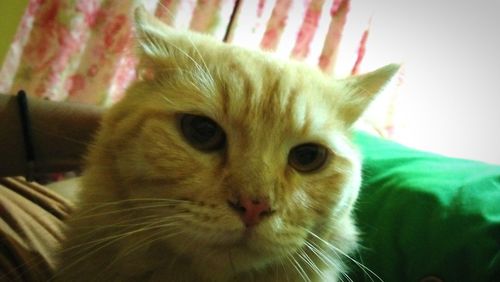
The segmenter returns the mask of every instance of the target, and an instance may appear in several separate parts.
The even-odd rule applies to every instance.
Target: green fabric
[[[500,167],[473,161],[450,158],[415,150],[363,133],[356,133],[355,138],[356,142],[361,148],[364,160],[363,170],[364,176],[363,185],[356,212],[358,223],[362,233],[362,248],[357,258],[385,281],[420,281],[423,277],[434,276],[446,281],[500,281]],[[371,281],[356,265],[351,266],[353,281]]]

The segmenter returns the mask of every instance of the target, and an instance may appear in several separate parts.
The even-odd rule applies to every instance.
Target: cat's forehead
[[[272,131],[279,133],[294,135],[308,135],[316,133],[319,128],[327,126],[330,120],[336,119],[331,103],[333,99],[333,86],[322,75],[298,63],[288,62],[273,59],[261,54],[237,50],[233,50],[223,63],[214,64],[211,71],[217,75],[217,93],[220,103],[218,116],[232,123],[242,126],[251,134],[257,134],[257,131],[266,132]]]
[[[339,93],[333,79],[323,74],[319,70],[298,62],[279,59],[265,52],[251,50],[211,41],[207,37],[195,40],[178,40],[175,50],[183,52],[162,53],[159,66],[165,69],[165,75],[160,76],[159,88],[172,103],[174,111],[205,115],[213,119],[224,127],[246,139],[261,137],[271,134],[283,138],[297,138],[310,139],[319,135],[324,136],[325,128],[335,124],[336,115],[335,100]]]
[[[375,71],[358,76],[337,80],[327,77],[319,69],[307,67],[303,64],[276,60],[267,54],[252,51],[220,42],[210,36],[174,30],[151,17],[139,12],[136,20],[141,66],[153,71],[151,86],[143,84],[128,92],[154,92],[160,94],[155,97],[146,99],[158,104],[158,98],[167,101],[170,112],[185,112],[202,113],[227,126],[241,127],[252,133],[259,128],[279,129],[283,132],[290,132],[292,127],[301,129],[305,132],[311,132],[311,128],[319,129],[331,124],[347,131],[361,115],[373,98],[397,71],[399,65],[388,65]]]

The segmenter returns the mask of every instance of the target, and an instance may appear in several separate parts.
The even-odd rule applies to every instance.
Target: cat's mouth
[[[269,238],[274,236],[269,236],[270,234],[258,228],[246,228],[239,232],[239,234],[231,239],[223,241],[218,241],[210,244],[210,248],[215,251],[226,252],[230,250],[234,252],[246,253],[247,255],[259,257],[266,256],[270,257],[277,256],[281,256],[284,252],[288,253],[289,251],[297,248],[298,244],[290,244],[290,242],[286,243],[276,238]]]
[[[220,236],[224,239],[218,240],[209,244],[212,248],[216,249],[239,248],[245,249],[250,248],[257,242],[262,241],[261,234],[260,236],[255,228],[244,228],[246,229],[230,232],[233,234],[225,234],[228,236]]]

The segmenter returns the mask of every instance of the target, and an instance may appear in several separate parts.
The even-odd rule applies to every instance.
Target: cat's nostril
[[[240,213],[244,213],[246,211],[245,207],[241,206],[239,200],[234,201],[228,200],[228,205],[234,210]]]
[[[229,206],[234,210],[238,212],[243,222],[247,227],[251,227],[257,224],[266,216],[270,215],[273,212],[267,200],[259,199],[251,199],[242,195],[238,200],[234,201],[228,201]]]

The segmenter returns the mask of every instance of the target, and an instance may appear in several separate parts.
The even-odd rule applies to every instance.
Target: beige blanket
[[[43,186],[36,183],[29,183],[20,177],[10,178],[0,178],[0,281],[47,281],[54,268],[54,260],[51,256],[63,238],[62,231],[63,226],[62,222],[72,210],[72,205],[62,197]]]

